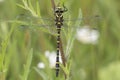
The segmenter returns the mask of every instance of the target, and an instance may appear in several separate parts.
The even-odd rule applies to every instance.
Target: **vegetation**
[[[120,38],[119,34],[120,26],[120,9],[119,0],[82,0],[55,0],[56,5],[63,7],[63,3],[67,7],[68,11],[63,14],[66,19],[73,19],[70,21],[65,21],[62,30],[61,35],[62,45],[66,60],[66,68],[60,63],[61,68],[59,77],[55,78],[55,68],[51,62],[51,56],[53,56],[56,51],[56,29],[54,25],[54,15],[51,0],[0,0],[0,57],[0,80],[65,80],[65,75],[67,80],[120,80],[119,73],[120,75],[120,68],[119,70],[120,64]],[[96,43],[92,44],[91,42],[87,43],[77,40],[76,35],[77,30],[85,27],[86,26],[92,31],[94,27],[99,33],[99,37]],[[75,20],[79,18],[79,21]],[[52,61],[53,59],[56,57],[52,57]]]

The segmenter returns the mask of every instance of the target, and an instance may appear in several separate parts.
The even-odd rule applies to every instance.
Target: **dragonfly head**
[[[61,7],[56,7],[55,10],[55,14],[57,14],[59,16],[63,15],[61,14],[67,11],[67,9],[63,4],[63,8]]]
[[[64,11],[61,7],[56,7],[55,10],[55,14],[58,14],[56,15],[61,16]]]

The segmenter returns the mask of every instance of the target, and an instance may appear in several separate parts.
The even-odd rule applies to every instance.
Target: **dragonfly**
[[[20,26],[22,27],[20,28],[29,28],[31,30],[35,30],[33,29],[39,30],[39,29],[45,32],[48,32],[53,35],[56,35],[57,40],[56,41],[57,45],[56,52],[56,66],[55,64],[56,70],[56,77],[60,76],[59,75],[60,68],[59,59],[60,54],[61,50],[60,52],[62,46],[61,45],[61,35],[60,37],[62,27],[64,26],[64,25],[68,27],[70,26],[66,24],[69,22],[73,22],[73,23],[77,21],[77,22],[81,22],[81,20],[89,20],[95,18],[95,19],[100,17],[96,15],[96,16],[85,18],[81,18],[81,17],[77,19],[70,19],[64,18],[64,15],[62,15],[68,11],[66,7],[65,6],[61,7],[57,6],[59,7],[55,7],[54,11],[54,15],[55,19],[47,18],[31,17],[33,18],[29,17],[28,17],[25,19],[21,17],[25,15],[22,14],[22,15],[18,17],[18,20],[23,21],[19,23],[24,24]],[[52,30],[49,28],[53,28],[50,26],[56,26],[56,32],[58,33],[54,33],[53,31],[49,31]],[[61,62],[63,62],[64,66],[65,66],[64,60]],[[61,56],[63,56],[63,60],[64,58],[64,54]],[[52,22],[53,22],[53,24],[49,24]],[[48,24],[48,25],[45,24],[49,23]],[[74,27],[74,25],[71,26]]]

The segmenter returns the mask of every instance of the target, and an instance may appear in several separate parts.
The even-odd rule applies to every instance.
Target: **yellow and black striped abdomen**
[[[60,7],[56,7],[55,10],[55,14],[54,12],[55,16],[55,23],[57,31],[57,51],[56,56],[57,54],[56,59],[56,77],[58,77],[59,73],[60,66],[59,65],[59,56],[60,50],[60,46],[61,42],[60,44],[61,39],[60,38],[60,34],[63,23],[63,15],[62,14],[67,11],[64,6],[64,9],[63,9]]]
[[[56,19],[55,18],[56,23],[55,23],[57,31],[57,47],[56,60],[56,77],[58,77],[59,73],[60,66],[59,65],[59,60],[60,46],[60,36],[61,28],[63,24],[63,17],[62,12],[61,14],[59,10],[58,13],[55,13]]]

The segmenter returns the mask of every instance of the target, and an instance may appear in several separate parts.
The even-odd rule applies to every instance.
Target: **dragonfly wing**
[[[56,31],[55,20],[52,18],[43,18],[30,16],[26,15],[28,16],[24,15],[20,15],[22,16],[18,16],[17,19],[20,24],[18,27],[20,30],[24,30],[37,31],[41,31],[52,34],[53,35],[57,34],[56,33]],[[94,19],[98,19],[101,17],[97,16],[93,16],[91,17],[82,18],[72,19],[64,18],[63,25],[64,28],[68,28],[72,27],[75,28],[81,25],[81,21],[84,21],[82,22],[86,21],[90,21]]]
[[[29,25],[20,25],[18,26],[18,30],[21,31],[29,30],[31,32],[39,32],[40,31],[51,34],[51,35],[55,35],[56,34],[54,28],[55,30],[55,26],[53,24],[49,25],[44,25],[38,24],[40,25],[36,24],[29,24],[31,25],[27,24]]]

